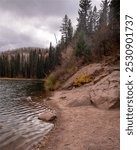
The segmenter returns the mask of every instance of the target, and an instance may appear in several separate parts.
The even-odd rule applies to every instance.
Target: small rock
[[[32,101],[32,98],[30,96],[25,99],[28,101]]]
[[[45,112],[38,115],[38,119],[45,121],[51,121],[55,120],[57,116],[55,112],[47,111],[49,112]]]

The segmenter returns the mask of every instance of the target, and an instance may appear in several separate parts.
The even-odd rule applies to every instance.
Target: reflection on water
[[[45,96],[43,81],[14,81],[0,80],[0,150],[27,150],[31,149],[32,145],[36,144],[37,142],[41,140],[41,138],[53,128],[53,124],[47,123],[44,122],[37,119],[37,114],[43,112],[45,108],[44,107],[40,105],[40,101],[39,96],[41,99]],[[31,103],[24,99],[24,98],[28,96],[31,96],[33,100]]]

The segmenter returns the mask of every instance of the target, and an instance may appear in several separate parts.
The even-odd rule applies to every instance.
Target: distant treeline
[[[57,58],[55,58],[56,52],[54,48],[50,45],[49,51],[48,49],[34,48],[23,48],[17,49],[13,51],[4,52],[0,53],[0,77],[7,77],[11,78],[15,77],[32,78],[43,78],[48,74],[49,74],[57,62]]]

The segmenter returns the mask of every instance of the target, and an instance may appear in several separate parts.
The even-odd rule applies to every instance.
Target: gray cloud
[[[51,40],[55,45],[55,40],[54,35],[55,33],[59,41],[60,38],[60,34],[59,29],[62,22],[62,19],[66,13],[71,19],[74,26],[77,22],[76,19],[78,15],[79,1],[80,0],[0,0],[0,50],[5,50],[13,48],[24,47],[30,46],[33,47],[48,47]],[[94,4],[96,3],[98,6],[100,0],[95,0]]]
[[[12,13],[16,13],[14,14],[18,15],[22,17],[37,16],[39,17],[44,16],[60,16],[64,14],[64,12],[74,15],[73,14],[76,8],[76,5],[78,5],[78,0],[1,0],[0,3],[0,8],[4,10],[5,11],[10,11]]]
[[[21,33],[17,32],[12,30],[13,29],[3,27],[3,29],[1,26],[0,32],[2,36],[0,39],[0,45],[2,50],[6,49],[4,50],[6,50],[14,48],[25,47],[30,46],[30,42],[35,48],[35,46],[38,47],[42,45],[36,42],[38,41],[34,38],[28,35],[29,34]]]

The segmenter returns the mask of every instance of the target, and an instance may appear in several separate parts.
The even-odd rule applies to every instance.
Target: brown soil
[[[52,96],[49,102],[48,100],[48,105],[49,105],[56,109],[58,118],[57,117],[57,122],[54,124],[56,125],[54,130],[40,143],[36,149],[37,150],[119,150],[120,148],[120,133],[119,120],[120,116],[119,109],[111,110],[103,110],[96,108],[90,104],[88,103],[88,99],[86,99],[87,102],[82,103],[84,102],[79,103],[78,101],[74,103],[71,99],[71,97],[77,97],[79,95],[74,95],[74,93],[79,93],[81,89],[72,89],[74,90],[67,91],[63,91],[55,92],[53,98]]]

